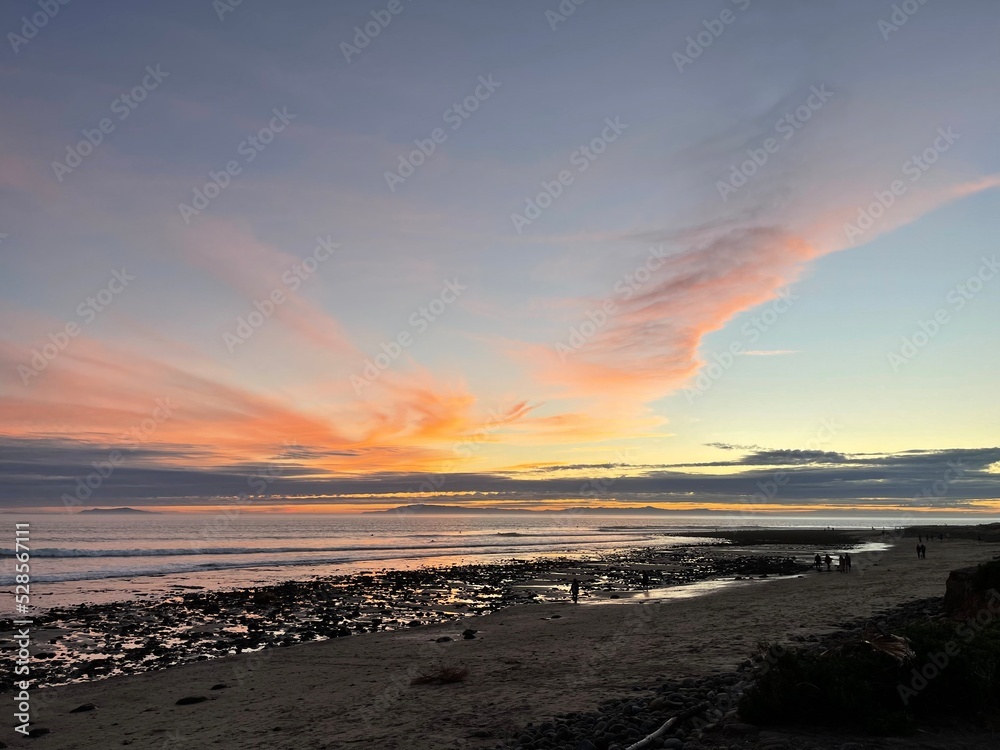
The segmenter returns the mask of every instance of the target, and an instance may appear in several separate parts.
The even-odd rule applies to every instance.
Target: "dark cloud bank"
[[[884,506],[906,505],[918,508],[968,508],[973,501],[1000,498],[1000,474],[989,469],[1000,462],[1000,448],[909,451],[891,454],[849,454],[810,450],[767,450],[752,446],[715,445],[739,455],[728,460],[691,464],[638,465],[608,464],[554,466],[532,473],[458,473],[443,475],[389,473],[352,477],[315,478],[315,471],[297,462],[303,456],[284,454],[272,464],[195,470],[161,468],[156,465],[168,457],[173,464],[186,455],[184,449],[147,447],[126,453],[107,477],[94,478],[108,471],[109,450],[82,443],[59,440],[9,440],[0,442],[0,507],[63,506],[63,495],[80,500],[79,506],[203,504],[244,495],[254,496],[261,504],[289,499],[297,503],[336,502],[330,495],[371,495],[355,502],[407,502],[407,498],[379,496],[425,492],[422,502],[440,495],[464,505],[502,501],[506,504],[545,499],[576,500],[598,505],[602,500],[646,504],[696,503],[703,508],[750,500],[778,503],[859,506],[875,511]],[[94,487],[89,495],[80,485],[89,480]],[[448,493],[471,493],[459,499]]]

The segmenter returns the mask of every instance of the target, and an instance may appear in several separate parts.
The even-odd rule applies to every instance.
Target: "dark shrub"
[[[755,684],[748,690],[740,704],[740,715],[751,723],[832,726],[865,731],[874,734],[904,734],[914,731],[918,719],[957,717],[980,720],[1000,713],[1000,611],[984,610],[979,618],[958,622],[946,619],[913,621],[901,633],[909,640],[916,657],[903,663],[859,640],[824,652],[800,649],[787,651],[762,663]]]

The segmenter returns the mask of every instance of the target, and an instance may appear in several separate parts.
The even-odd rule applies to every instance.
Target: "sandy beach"
[[[618,600],[576,605],[566,602],[516,606],[490,615],[413,629],[301,645],[185,665],[163,671],[35,691],[35,725],[52,731],[42,738],[26,740],[7,728],[3,736],[9,747],[45,747],[66,750],[121,747],[152,748],[206,747],[237,750],[256,748],[494,748],[520,726],[563,712],[591,709],[597,702],[663,679],[696,676],[732,669],[753,652],[759,640],[787,640],[828,632],[847,619],[871,616],[895,604],[942,594],[949,570],[988,560],[1000,551],[997,545],[956,539],[930,544],[927,560],[918,560],[907,538],[884,554],[856,556],[853,574],[815,573],[777,580],[737,581],[693,597],[691,589],[665,589]],[[435,686],[410,685],[412,677],[441,665],[468,668],[469,676],[463,683]],[[184,697],[208,698],[192,705],[174,705]],[[73,708],[93,702],[96,710],[71,714]],[[477,631],[474,639],[462,638],[467,627]]]

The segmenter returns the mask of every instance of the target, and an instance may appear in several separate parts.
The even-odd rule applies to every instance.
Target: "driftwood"
[[[880,651],[894,658],[900,665],[913,660],[916,656],[910,645],[909,640],[904,637],[892,635],[884,632],[877,624],[868,623],[863,627],[861,639],[875,650]]]
[[[651,746],[654,740],[664,736],[677,723],[706,710],[712,706],[707,702],[703,702],[682,712],[676,716],[670,718],[659,728],[644,738],[629,746],[626,750],[642,750]]]

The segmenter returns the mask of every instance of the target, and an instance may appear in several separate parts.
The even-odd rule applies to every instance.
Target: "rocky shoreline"
[[[582,600],[623,597],[642,588],[645,571],[649,587],[656,588],[726,577],[735,578],[793,575],[809,567],[789,556],[742,553],[724,542],[677,547],[641,548],[582,559],[563,557],[410,570],[384,570],[229,591],[187,591],[154,603],[129,601],[50,609],[35,616],[33,671],[39,686],[51,686],[163,669],[180,664],[275,647],[381,631],[411,628],[493,612],[517,604],[565,599],[568,581],[577,576],[582,583]],[[0,640],[10,640],[14,623],[0,619]],[[4,668],[0,692],[11,690],[13,670]],[[4,650],[0,663],[8,667],[10,650]]]

